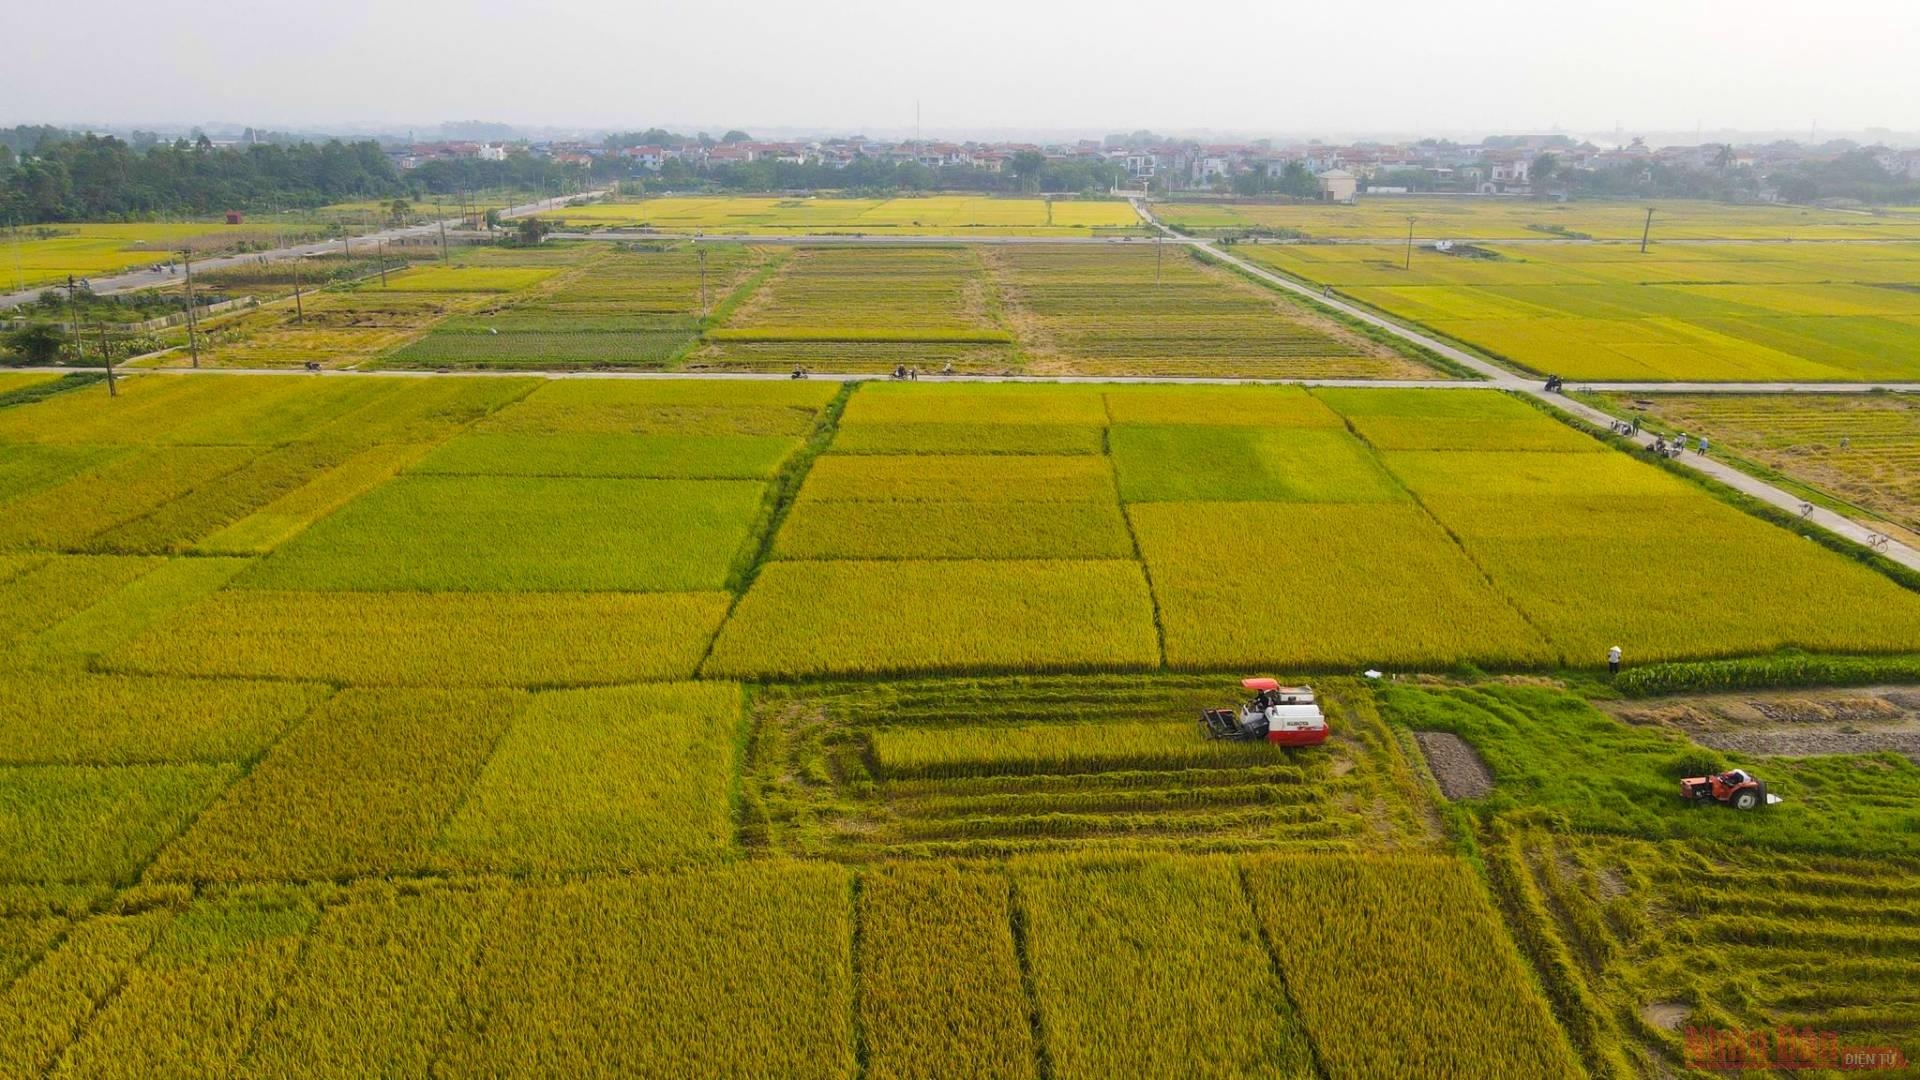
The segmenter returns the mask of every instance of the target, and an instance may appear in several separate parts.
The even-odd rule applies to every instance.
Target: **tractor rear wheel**
[[[1733,796],[1730,805],[1737,810],[1748,811],[1755,809],[1760,804],[1760,797],[1756,789],[1748,788],[1738,792]]]

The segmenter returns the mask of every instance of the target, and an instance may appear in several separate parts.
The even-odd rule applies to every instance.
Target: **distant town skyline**
[[[829,0],[804,6],[725,0],[690,6],[566,0],[556,3],[341,0],[322,9],[275,0],[156,20],[147,5],[103,0],[81,18],[49,6],[17,8],[4,18],[13,47],[0,71],[0,122],[122,125],[249,124],[281,128],[395,130],[466,116],[550,131],[707,121],[777,134],[922,132],[939,137],[1098,134],[1138,128],[1235,136],[1317,134],[1336,139],[1562,131],[1575,134],[1703,131],[1814,134],[1920,129],[1920,69],[1904,52],[1920,35],[1920,8],[1887,0],[1835,0],[1811,18],[1802,4],[1754,0],[1735,8],[1708,0],[1620,0],[1601,9],[1565,10],[1501,0],[1461,6],[1381,0],[1358,7],[1227,0],[1187,12],[1133,0],[1033,4],[983,0],[964,6]]]

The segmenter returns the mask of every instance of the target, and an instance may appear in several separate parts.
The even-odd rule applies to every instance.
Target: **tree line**
[[[398,196],[408,191],[376,142],[331,142],[216,148],[205,137],[157,145],[140,152],[118,138],[88,135],[75,139],[41,143],[22,157],[0,144],[0,219],[22,224],[141,219],[161,215],[208,215],[224,211],[315,206],[352,199]]]

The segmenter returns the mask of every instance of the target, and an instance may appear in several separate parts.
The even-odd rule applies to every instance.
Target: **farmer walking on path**
[[[1608,650],[1607,657],[1608,668],[1611,675],[1618,675],[1621,665],[1622,649],[1616,644]]]

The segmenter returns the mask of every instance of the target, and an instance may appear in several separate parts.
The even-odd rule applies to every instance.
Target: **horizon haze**
[[[0,73],[0,123],[213,124],[324,130],[400,130],[468,117],[546,129],[617,129],[669,125],[789,132],[1088,133],[1137,130],[1304,135],[1507,132],[1799,132],[1802,137],[1914,127],[1920,72],[1902,53],[1920,34],[1920,6],[1842,0],[1817,20],[1781,0],[1755,0],[1730,19],[1724,5],[1697,0],[1623,0],[1602,14],[1561,12],[1500,0],[1465,9],[1387,0],[1356,9],[1230,1],[1188,18],[1138,1],[1031,5],[985,0],[966,8],[833,0],[798,9],[731,0],[699,5],[623,5],[597,0],[537,6],[509,2],[384,4],[346,0],[322,11],[277,0],[156,24],[148,7],[106,0],[83,22],[51,8],[21,8],[7,17],[19,46]],[[85,55],[112,59],[73,81],[73,62]]]

